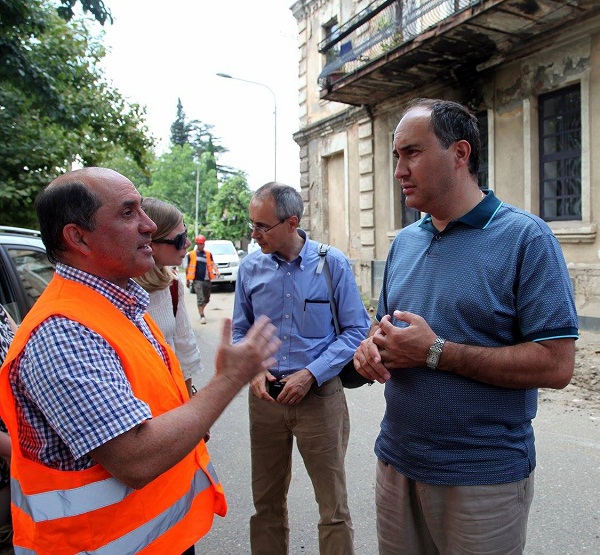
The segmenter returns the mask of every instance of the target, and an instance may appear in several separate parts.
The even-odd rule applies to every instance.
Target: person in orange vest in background
[[[190,282],[193,282],[193,287],[197,297],[197,303],[201,324],[206,324],[206,318],[204,312],[206,305],[209,303],[211,294],[211,281],[219,276],[218,266],[214,261],[211,253],[205,249],[206,238],[202,235],[197,235],[195,239],[196,248],[189,252],[187,258],[186,278],[189,286]]]
[[[224,516],[228,506],[203,438],[217,418],[248,381],[271,364],[280,343],[268,318],[258,320],[245,345],[231,345],[231,320],[225,320],[215,360],[216,374],[190,399],[177,358],[153,320],[147,315],[148,293],[132,279],[154,267],[151,239],[157,227],[141,207],[141,197],[130,180],[110,168],[85,168],[59,176],[35,199],[41,234],[50,261],[57,264],[55,275],[17,330],[0,373],[1,414],[12,441],[11,468],[12,511],[15,553],[34,553],[38,555],[71,555],[82,553],[173,555],[194,553],[194,545],[211,527],[215,513]]]

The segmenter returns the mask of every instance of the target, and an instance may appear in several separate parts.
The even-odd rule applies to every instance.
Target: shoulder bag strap
[[[329,245],[321,243],[319,245],[318,253],[321,258],[317,267],[316,273],[319,275],[324,268],[326,280],[329,293],[329,298],[331,305],[334,326],[336,335],[340,336],[340,327],[337,312],[337,307],[334,296],[331,273],[326,257],[327,253],[329,249]]]

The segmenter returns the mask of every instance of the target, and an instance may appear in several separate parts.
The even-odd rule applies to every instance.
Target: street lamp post
[[[196,178],[195,201],[195,223],[194,236],[195,238],[198,234],[199,229],[198,224],[199,199],[199,173],[200,167],[199,164],[196,168]]]
[[[236,80],[244,82],[261,86],[269,90],[269,91],[273,97],[274,107],[274,174],[274,181],[277,181],[277,111],[276,98],[275,94],[272,89],[268,86],[266,84],[249,80],[231,76],[231,75],[223,73],[217,73],[217,76],[224,78]]]

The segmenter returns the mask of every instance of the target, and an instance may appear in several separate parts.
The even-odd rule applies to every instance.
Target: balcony
[[[325,56],[326,64],[319,77],[320,98],[352,105],[373,105],[424,86],[432,82],[443,83],[471,82],[480,73],[494,66],[548,46],[549,40],[563,29],[600,13],[600,0],[376,0],[338,28],[319,44],[319,52]]]

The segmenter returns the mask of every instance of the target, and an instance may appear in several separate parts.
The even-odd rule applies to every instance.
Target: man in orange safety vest
[[[177,358],[146,311],[149,295],[131,279],[153,268],[151,238],[157,227],[141,208],[141,197],[130,180],[110,169],[85,168],[62,175],[45,188],[35,201],[40,227],[49,260],[57,265],[54,278],[20,325],[0,371],[1,415],[9,430],[12,445],[11,486],[14,549],[16,554],[73,555],[78,553],[178,555],[194,553],[194,545],[211,527],[214,513],[224,516],[228,506],[203,438],[226,407],[248,381],[271,364],[279,342],[267,317],[257,321],[245,344],[230,344],[231,321],[226,319],[215,362],[216,374],[190,399]]]
[[[211,253],[205,249],[206,238],[202,235],[197,235],[195,239],[196,246],[194,250],[190,251],[187,256],[188,264],[186,270],[186,279],[189,285],[192,282],[194,291],[197,297],[197,303],[201,324],[205,324],[206,320],[204,312],[206,305],[209,303],[211,294],[211,281],[219,276],[219,272],[217,264],[215,263]]]

